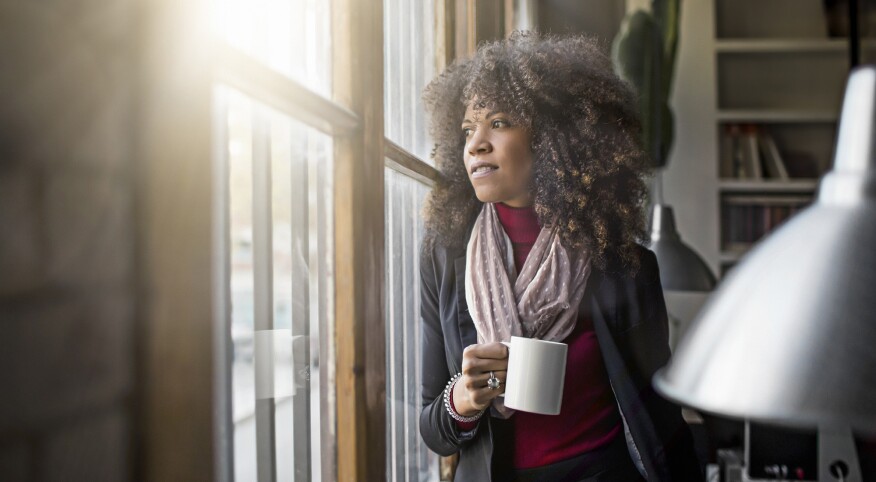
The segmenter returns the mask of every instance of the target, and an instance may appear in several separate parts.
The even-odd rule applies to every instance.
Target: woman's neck
[[[509,206],[503,203],[494,203],[499,220],[512,242],[517,243],[534,243],[541,229],[538,219],[533,206],[521,207],[520,208]]]

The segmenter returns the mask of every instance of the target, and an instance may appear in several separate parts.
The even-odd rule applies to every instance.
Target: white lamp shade
[[[823,179],[817,201],[755,247],[722,282],[681,341],[669,366],[655,376],[656,389],[673,400],[709,412],[777,424],[800,426],[836,425],[876,434],[876,173],[874,169],[874,98],[876,94],[876,67],[865,67],[854,70],[847,85],[833,170]]]

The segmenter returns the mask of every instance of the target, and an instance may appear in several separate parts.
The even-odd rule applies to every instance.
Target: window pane
[[[214,29],[218,36],[232,46],[245,52],[275,70],[297,80],[315,91],[328,97],[331,93],[331,59],[330,2],[323,0],[213,0]]]
[[[433,77],[435,61],[434,37],[435,7],[433,3],[416,0],[384,0],[384,83],[385,133],[386,137],[422,159],[431,163],[426,119],[421,99],[421,91]]]
[[[437,481],[439,477],[438,457],[427,448],[420,437],[418,425],[420,406],[420,304],[419,250],[423,231],[423,224],[420,214],[427,188],[420,183],[387,168],[385,174],[386,279],[387,381],[387,472],[389,481]]]
[[[333,321],[332,244],[332,139],[251,101],[230,89],[220,88],[217,95],[218,114],[226,119],[220,141],[227,145],[229,202],[231,333],[233,347],[232,384],[234,467],[235,481],[264,480],[321,480],[324,470],[334,471],[320,462],[326,446],[331,452],[334,415],[329,391],[335,386],[328,373],[320,372],[320,362],[329,363],[320,353],[328,352]]]

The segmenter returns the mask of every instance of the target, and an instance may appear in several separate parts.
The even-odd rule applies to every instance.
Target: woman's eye
[[[492,127],[495,128],[508,127],[510,124],[506,121],[502,119],[496,119],[492,121]]]
[[[470,128],[463,128],[462,131],[465,137],[467,137],[472,133],[472,129]]]

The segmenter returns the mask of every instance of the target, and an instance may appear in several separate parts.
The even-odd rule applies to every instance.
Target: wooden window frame
[[[139,292],[142,300],[138,311],[140,386],[137,396],[137,467],[144,480],[231,481],[227,424],[230,416],[227,333],[221,321],[228,318],[227,265],[213,256],[227,248],[221,238],[227,227],[225,208],[215,202],[228,174],[215,161],[213,87],[218,82],[226,84],[334,138],[334,365],[323,368],[334,371],[336,403],[336,454],[322,454],[335,459],[336,480],[386,480],[386,363],[384,269],[384,169],[388,167],[431,186],[440,178],[437,170],[384,137],[383,88],[383,0],[335,0],[332,10],[333,92],[330,100],[226,45],[213,46],[207,21],[208,0],[187,1],[157,0],[139,3],[138,32],[143,70],[138,91],[140,109],[137,121],[137,187]],[[436,1],[436,66],[440,72],[455,56],[472,54],[477,37],[475,0]]]

